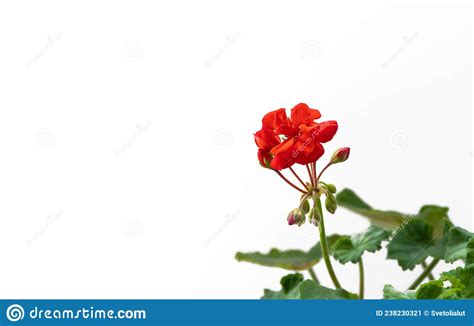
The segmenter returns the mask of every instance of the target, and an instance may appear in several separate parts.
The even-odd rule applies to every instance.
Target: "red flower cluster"
[[[329,121],[318,123],[314,121],[322,116],[318,110],[309,108],[307,104],[301,103],[291,109],[291,118],[288,118],[284,109],[279,109],[268,113],[262,118],[262,129],[255,133],[255,141],[258,147],[258,159],[263,166],[277,170],[281,170],[289,167],[296,163],[304,165],[317,161],[324,153],[324,149],[321,143],[325,143],[331,140],[338,129],[338,125],[336,121]]]

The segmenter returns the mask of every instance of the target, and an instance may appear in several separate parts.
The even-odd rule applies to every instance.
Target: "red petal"
[[[262,121],[262,129],[264,128],[276,130],[288,119],[284,108],[280,109],[267,113],[263,118]]]
[[[281,154],[275,155],[272,160],[270,166],[271,168],[277,170],[281,170],[287,168],[291,166],[295,163],[293,157],[292,159],[291,153],[283,153]]]
[[[306,147],[302,147],[297,150],[296,153],[295,162],[304,165],[317,161],[324,154],[324,150],[323,146],[319,143],[318,142],[312,142],[314,143],[309,143]]]
[[[320,118],[321,116],[320,112],[318,110],[309,108],[308,105],[304,104],[305,103],[301,103],[297,105],[291,110],[291,119],[293,123],[294,126],[299,126],[299,125],[313,122],[316,119]]]
[[[297,129],[293,127],[291,120],[287,116],[284,108],[267,113],[262,120],[262,129],[270,129],[275,131],[275,134],[279,135],[283,134],[289,138],[297,134]]]
[[[277,154],[291,150],[291,149],[294,144],[295,140],[294,138],[290,138],[281,143],[271,149],[271,153],[275,155]]]
[[[272,149],[271,152],[274,156],[271,163],[271,167],[274,169],[279,170],[286,168],[294,164],[295,162],[293,155],[294,145],[294,139],[290,138]]]
[[[267,129],[262,129],[254,134],[254,138],[257,145],[259,149],[264,149],[262,150],[268,151],[272,148],[280,143],[280,138],[276,135],[275,134],[273,130]]]
[[[338,125],[337,122],[332,120],[333,121],[328,121],[317,124],[316,127],[312,127],[312,135],[316,141],[321,143],[325,143],[329,141],[333,138],[336,133],[338,129]]]
[[[314,133],[314,128],[303,125],[300,127],[301,135],[295,138],[294,147],[293,145],[294,162],[305,165],[306,164],[317,161],[324,153],[324,149],[317,139]]]

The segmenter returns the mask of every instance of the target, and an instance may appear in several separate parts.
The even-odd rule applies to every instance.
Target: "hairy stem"
[[[362,257],[361,257],[358,264],[359,266],[359,298],[362,299],[364,298],[364,268],[363,264]]]
[[[430,272],[428,275],[428,279],[430,280],[434,280],[434,277],[432,273]],[[421,264],[424,270],[425,269],[427,268],[427,265],[425,261],[424,260]]]
[[[320,238],[320,242],[321,250],[325,263],[327,269],[331,279],[333,283],[336,288],[342,288],[337,278],[331,263],[329,255],[329,251],[325,232],[324,221],[321,203],[321,199],[317,196],[316,192],[313,192],[313,200],[320,214],[319,228]]]
[[[315,283],[320,284],[320,282],[316,275],[316,274],[313,268],[309,268],[308,271],[311,277]]]
[[[416,289],[421,282],[427,277],[438,263],[440,259],[434,258],[431,262],[420,275],[410,286],[408,289],[408,290],[412,290]]]

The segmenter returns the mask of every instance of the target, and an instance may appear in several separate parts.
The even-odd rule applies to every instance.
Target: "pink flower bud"
[[[350,148],[348,147],[344,147],[335,151],[331,158],[331,161],[330,161],[332,164],[339,163],[346,161],[348,159],[350,152]]]
[[[296,208],[290,212],[287,218],[288,224],[291,225],[298,224],[299,226],[304,223],[305,219],[305,216],[302,210],[298,208]]]

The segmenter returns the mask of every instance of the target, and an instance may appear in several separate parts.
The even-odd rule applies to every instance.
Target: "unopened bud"
[[[333,184],[326,184],[326,186],[329,191],[334,194],[335,192],[336,194],[337,189],[336,191],[336,186]]]
[[[296,208],[290,212],[287,218],[288,224],[291,225],[298,224],[296,225],[301,226],[305,221],[305,215],[301,208]]]
[[[257,153],[259,162],[260,162],[260,165],[265,168],[270,168],[270,165],[272,160],[272,156],[270,153],[270,152],[259,149]]]
[[[309,222],[315,225],[316,226],[318,226],[320,219],[321,218],[319,210],[315,207],[313,207],[309,212],[308,216],[309,218]]]
[[[310,208],[310,204],[307,198],[307,196],[306,194],[302,194],[301,199],[299,200],[301,200],[299,208],[301,208],[303,210],[304,214],[307,214],[309,212]]]
[[[300,206],[304,213],[305,214],[307,214],[309,212],[310,208],[310,204],[308,200],[305,200],[302,204],[301,206]]]
[[[350,148],[348,147],[344,147],[335,151],[331,158],[330,164],[340,163],[345,161],[348,159],[350,152]]]
[[[326,195],[325,205],[326,209],[329,213],[334,214],[337,208],[337,204],[335,196],[331,193],[329,191]]]

